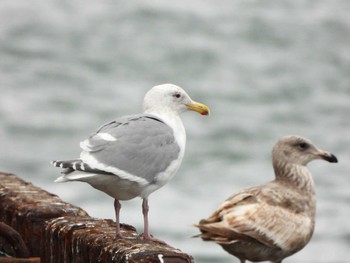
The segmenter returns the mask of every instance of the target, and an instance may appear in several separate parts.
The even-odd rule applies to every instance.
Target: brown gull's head
[[[332,163],[338,162],[336,156],[329,152],[322,150],[317,147],[309,140],[300,136],[294,135],[289,135],[281,138],[275,145],[272,152],[273,163],[281,165],[288,163],[299,165],[307,165],[311,161],[317,159],[322,159]]]

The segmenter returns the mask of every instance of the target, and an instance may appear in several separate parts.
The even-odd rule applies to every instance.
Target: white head
[[[174,112],[178,114],[187,110],[191,110],[196,111],[202,115],[209,115],[209,109],[206,105],[193,101],[185,91],[181,88],[175,85],[171,84],[162,84],[154,87],[146,93],[143,103],[143,109],[144,113],[155,113],[170,112],[168,111]]]

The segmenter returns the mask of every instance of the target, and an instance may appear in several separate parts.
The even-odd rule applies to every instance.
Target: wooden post
[[[20,259],[12,259],[14,261],[1,261],[11,259],[0,257],[0,262],[41,262],[57,263],[62,262],[99,262],[134,263],[138,262],[147,263],[155,262],[168,263],[188,263],[193,262],[193,258],[177,249],[167,245],[146,241],[140,238],[134,227],[122,223],[121,230],[125,238],[116,241],[114,237],[115,233],[115,221],[92,218],[83,210],[63,201],[58,197],[39,188],[11,174],[0,173],[0,222],[10,232],[2,233],[0,227],[0,240],[4,240],[4,236],[18,232],[28,250],[20,248],[36,261],[17,261]],[[7,251],[2,251],[12,253],[14,257],[23,257],[23,254],[13,254],[16,248],[7,246]],[[0,252],[5,247],[0,243]]]

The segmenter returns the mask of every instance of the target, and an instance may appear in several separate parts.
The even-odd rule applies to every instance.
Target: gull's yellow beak
[[[197,102],[193,102],[189,104],[186,104],[187,109],[190,110],[195,111],[201,114],[202,115],[209,115],[210,112],[209,107],[203,104]]]

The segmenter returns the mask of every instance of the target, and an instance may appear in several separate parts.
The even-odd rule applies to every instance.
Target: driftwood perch
[[[170,246],[140,239],[134,227],[127,225],[121,225],[121,230],[126,239],[115,241],[115,223],[111,220],[103,220],[90,217],[85,211],[68,203],[63,202],[60,198],[37,187],[11,174],[0,173],[0,221],[3,227],[12,233],[9,237],[7,232],[2,234],[0,228],[0,251],[14,257],[33,257],[26,260],[0,257],[0,262],[83,262],[99,262],[134,263],[139,262],[146,263],[157,262],[172,263],[193,262],[192,257]],[[20,246],[21,252],[16,254],[12,251],[20,249],[13,245],[5,249],[2,243],[6,243],[4,238],[19,238],[25,242]]]

